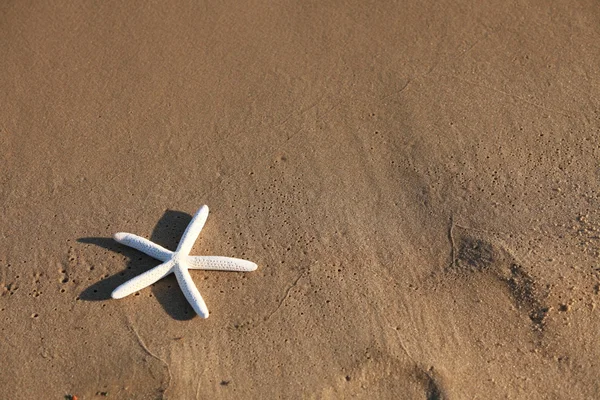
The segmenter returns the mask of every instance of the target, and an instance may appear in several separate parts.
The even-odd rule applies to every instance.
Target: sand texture
[[[0,358],[0,398],[21,399],[256,399],[591,399],[600,397],[600,8],[597,1],[405,1],[254,1],[250,2],[6,1],[0,3]],[[202,204],[210,206],[211,214],[191,254],[239,257],[258,263],[256,272],[190,271],[211,313],[206,321],[194,315],[172,275],[129,297],[114,301],[109,295],[119,284],[161,263],[112,240],[114,232],[132,232],[173,250],[191,217]]]

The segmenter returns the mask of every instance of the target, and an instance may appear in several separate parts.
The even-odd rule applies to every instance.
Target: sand
[[[402,2],[104,2],[3,2],[0,6],[0,160],[1,398],[29,399],[153,399],[320,398],[395,399],[587,399],[600,397],[600,22],[600,6],[595,1],[445,2],[410,1]],[[115,231],[133,232],[173,249],[192,215],[203,203],[211,207],[210,217],[192,252],[246,258],[260,265],[253,273],[191,272],[212,314],[205,320],[195,317],[172,276],[126,299],[110,300],[110,292],[124,281],[157,265],[157,261],[111,240]]]

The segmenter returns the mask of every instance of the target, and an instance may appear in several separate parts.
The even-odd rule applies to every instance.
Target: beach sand
[[[395,399],[587,399],[600,397],[600,44],[600,7],[595,1],[446,2],[401,2],[136,2],[3,2],[0,6],[0,201],[1,356],[0,397],[15,399],[151,399],[320,398]],[[204,203],[212,212],[191,254],[239,257],[257,262],[259,270],[249,273],[191,271],[212,315],[205,320],[195,316],[172,275],[126,299],[110,300],[111,290],[160,262],[112,241],[118,231],[137,233],[173,250],[192,215]]]

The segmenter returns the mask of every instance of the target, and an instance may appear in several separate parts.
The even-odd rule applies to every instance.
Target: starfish
[[[129,233],[118,232],[114,235],[114,239],[120,243],[136,249],[163,262],[163,263],[140,275],[118,286],[111,294],[112,298],[119,299],[129,295],[151,285],[173,272],[185,297],[199,317],[205,318],[209,316],[208,309],[200,293],[196,287],[187,269],[217,270],[224,271],[253,271],[257,269],[257,265],[250,261],[235,258],[216,256],[190,256],[189,254],[207,219],[209,211],[205,204],[197,211],[184,232],[177,249],[173,252],[142,237]]]

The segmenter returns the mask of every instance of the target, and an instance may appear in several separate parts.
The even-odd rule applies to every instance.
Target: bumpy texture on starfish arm
[[[208,207],[204,204],[197,212],[193,217],[183,234],[178,246],[175,252],[187,256],[191,250],[193,246],[195,241],[199,235],[207,219],[209,211]]]
[[[144,253],[154,258],[164,262],[168,260],[173,256],[173,252],[168,250],[161,246],[152,242],[149,240],[139,236],[129,233],[119,232],[114,235],[114,240],[129,247],[131,247]]]
[[[169,274],[173,271],[174,261],[168,261],[131,279],[117,287],[110,296],[115,299],[119,299],[127,296],[153,284]]]
[[[247,260],[229,257],[217,256],[187,256],[185,260],[187,262],[190,269],[209,270],[233,271],[248,272],[253,271],[257,269],[257,264]],[[152,257],[162,261],[166,261],[172,258],[174,252],[168,250],[163,247],[152,242],[142,237],[129,233],[120,232],[114,235],[114,239],[120,243],[136,249]]]
[[[257,269],[257,265],[250,261],[236,258],[217,256],[188,256],[186,261],[190,269],[212,270],[250,272]]]
[[[201,295],[198,290],[194,284],[190,275],[187,269],[176,269],[175,274],[176,278],[185,297],[188,301],[196,313],[203,318],[207,318],[209,315],[208,309]]]
[[[153,284],[160,279],[173,272],[186,298],[197,314],[204,318],[209,316],[207,307],[203,299],[189,274],[188,269],[196,269],[230,271],[253,271],[257,269],[257,265],[249,261],[235,258],[215,256],[188,256],[194,243],[205,223],[208,216],[208,206],[203,206],[196,213],[187,227],[175,252],[169,250],[137,235],[121,232],[114,235],[114,239],[118,242],[136,249],[164,262],[156,267],[122,284],[112,292],[112,298],[119,299]]]

